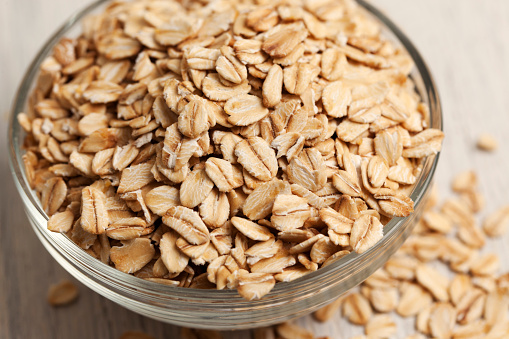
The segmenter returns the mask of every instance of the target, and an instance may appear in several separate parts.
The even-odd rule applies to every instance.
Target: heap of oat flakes
[[[439,152],[444,133],[428,127],[428,112],[408,76],[414,66],[407,53],[383,38],[379,24],[351,0],[214,1],[137,0],[111,3],[103,13],[85,18],[81,37],[61,40],[41,66],[41,73],[27,111],[17,116],[27,133],[25,163],[28,180],[39,196],[49,218],[48,229],[66,234],[89,254],[118,269],[141,278],[169,285],[202,288],[236,288],[245,299],[259,299],[270,291],[276,282],[294,280],[353,251],[363,253],[383,237],[383,225],[393,217],[407,217],[414,209],[408,195],[421,172],[422,159]]]

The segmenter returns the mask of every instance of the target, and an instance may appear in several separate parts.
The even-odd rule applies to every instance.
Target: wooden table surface
[[[488,201],[486,213],[509,201],[509,2],[505,0],[433,0],[419,1],[397,0],[375,0],[375,4],[385,11],[412,39],[427,61],[435,77],[443,102],[445,121],[446,139],[436,180],[442,193],[447,194],[450,180],[460,170],[474,169],[479,173],[482,190]],[[49,285],[69,276],[50,256],[39,242],[29,225],[9,171],[6,141],[7,122],[11,101],[22,75],[35,53],[62,21],[88,2],[83,0],[0,0],[0,147],[0,339],[21,338],[25,339],[68,338],[117,338],[126,330],[142,330],[158,338],[180,338],[178,327],[157,322],[128,311],[81,285],[79,301],[67,308],[53,309],[46,303],[46,294]],[[362,333],[362,329],[348,324],[337,315],[329,324],[318,324],[309,317],[299,320],[301,324],[319,334],[341,339]],[[498,139],[500,147],[495,154],[484,153],[475,149],[477,135],[486,131]],[[490,244],[489,248],[506,258],[509,253],[509,237]],[[398,339],[415,332],[412,322],[398,320]],[[251,338],[248,332],[225,334],[226,338]],[[505,271],[509,270],[509,261],[502,259]]]

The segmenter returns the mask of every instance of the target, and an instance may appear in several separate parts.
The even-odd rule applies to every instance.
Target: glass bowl
[[[35,192],[31,190],[26,177],[22,159],[23,152],[22,147],[25,134],[15,118],[18,113],[25,111],[29,94],[35,84],[41,63],[61,37],[77,35],[80,21],[84,16],[101,10],[108,1],[100,0],[90,5],[69,19],[48,41],[34,59],[23,79],[13,103],[10,119],[9,140],[11,171],[31,225],[41,242],[56,261],[78,280],[101,295],[139,314],[165,322],[187,327],[226,330],[244,329],[271,325],[307,314],[325,305],[363,281],[381,266],[403,243],[420,217],[429,191],[439,156],[429,157],[423,162],[423,169],[411,196],[415,203],[415,213],[406,218],[394,218],[384,228],[385,237],[376,245],[361,255],[353,253],[340,260],[292,282],[276,284],[275,288],[261,300],[247,301],[231,290],[202,290],[167,286],[143,280],[121,272],[93,258],[64,235],[50,232],[46,227],[48,217],[43,210]],[[432,77],[421,56],[407,37],[381,12],[367,2],[360,0],[359,4],[381,23],[385,36],[406,49],[416,65],[411,76],[416,85],[416,89],[430,109],[429,127],[442,129],[442,115],[439,97]]]

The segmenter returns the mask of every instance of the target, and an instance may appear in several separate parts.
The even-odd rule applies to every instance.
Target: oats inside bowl
[[[48,230],[62,232],[91,255],[121,271],[148,280],[181,287],[235,289],[247,300],[260,299],[277,283],[291,281],[331,263],[353,251],[362,254],[383,238],[383,226],[394,217],[406,217],[413,212],[413,201],[408,197],[421,173],[423,159],[439,152],[444,134],[440,130],[428,128],[429,110],[416,92],[410,74],[414,64],[406,51],[382,36],[380,24],[353,1],[150,1],[112,2],[103,13],[86,17],[80,37],[62,39],[41,66],[40,75],[26,112],[18,114],[18,121],[27,133],[24,160],[28,180],[40,198],[43,209],[49,215]]]

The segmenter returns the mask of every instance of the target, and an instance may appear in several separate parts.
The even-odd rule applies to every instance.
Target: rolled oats
[[[275,255],[269,258],[261,260],[251,266],[251,271],[257,273],[269,273],[274,274],[281,273],[286,268],[295,265],[297,261],[295,257],[291,255],[282,247],[281,247],[279,252]]]
[[[492,292],[487,295],[485,304],[484,313],[484,317],[489,325],[494,325],[501,322],[506,321],[507,317],[507,311],[509,302],[509,298],[505,291],[498,289]]]
[[[105,232],[109,225],[109,219],[108,212],[106,208],[106,196],[99,190],[90,186],[83,189],[82,194],[81,223],[81,227],[86,231],[92,234],[101,234]]]
[[[420,158],[435,154],[440,150],[444,135],[442,131],[433,129],[428,129],[416,135],[411,138],[410,146],[405,148],[402,153],[402,156],[409,158]]]
[[[455,315],[456,313],[454,308],[451,304],[447,303],[437,303],[432,306],[430,315],[429,324],[430,331],[433,336],[437,338],[450,338],[455,322]]]
[[[347,65],[347,60],[345,54],[338,48],[329,48],[324,51],[322,55],[321,68],[321,75],[326,79],[330,81],[334,81],[338,80],[343,74]]]
[[[350,238],[350,246],[358,253],[362,253],[366,251],[383,238],[383,226],[377,217],[366,214],[359,217],[354,223],[352,227]]]
[[[268,181],[276,175],[278,167],[275,152],[270,147],[268,143],[263,139],[259,137],[253,137],[240,141],[235,148],[235,154],[238,158],[238,162],[253,176],[258,179],[264,181]]]
[[[137,238],[132,240],[122,241],[122,246],[112,246],[110,253],[110,259],[115,264],[115,268],[126,273],[133,273],[138,271],[153,259],[155,252],[154,246],[151,243],[150,239],[144,238]]]
[[[336,3],[326,1],[279,4],[257,1],[240,4],[192,0],[188,3],[147,3],[136,1],[111,6],[83,22],[83,34],[77,39],[62,39],[42,66],[40,79],[29,112],[17,115],[20,124],[27,133],[27,152],[23,158],[29,183],[40,196],[42,207],[49,216],[48,229],[66,234],[91,255],[124,271],[154,282],[185,287],[237,288],[246,299],[259,299],[271,290],[276,281],[290,281],[337,261],[352,251],[365,252],[383,237],[383,226],[393,217],[409,216],[414,206],[408,195],[420,174],[423,157],[440,151],[443,132],[425,128],[429,113],[407,77],[413,65],[409,56],[381,35],[379,25],[348,0]],[[480,209],[483,203],[477,189],[461,190],[468,214],[452,202],[439,217],[429,213],[421,229],[449,234],[453,224],[461,225],[456,243],[429,234],[409,247],[420,260],[444,259],[457,269],[485,276],[493,265],[481,266],[471,253],[485,243],[480,230],[469,225],[471,213]],[[371,278],[371,302],[378,310],[392,310],[398,302],[391,279],[414,280],[416,263],[400,257],[384,274]],[[484,224],[488,236],[502,232],[498,216]],[[368,320],[349,305],[347,314],[362,324]],[[442,254],[441,246],[452,250]]]
[[[472,190],[472,189],[476,187],[478,183],[478,179],[476,173],[473,171],[469,170],[469,171],[462,172],[457,175],[456,176],[452,182],[451,186],[454,191],[459,193]]]
[[[171,206],[163,217],[164,224],[173,229],[193,245],[201,245],[207,243],[210,239],[209,231],[197,212],[182,206]]]
[[[58,177],[53,177],[44,183],[41,196],[41,200],[42,206],[45,212],[49,215],[51,215],[57,212],[64,202],[67,194],[67,186],[65,182],[62,178]]]
[[[449,283],[448,279],[439,273],[439,272],[428,265],[424,264],[420,264],[416,269],[416,279],[420,285],[424,287],[429,291],[430,291],[434,298],[440,301],[444,301],[445,302],[449,300],[449,296],[447,290]]]
[[[432,211],[430,211],[423,214],[423,220],[427,227],[428,227],[432,230],[442,233],[447,234],[452,230],[453,226],[452,222],[448,218],[442,214]]]
[[[398,281],[394,279],[383,269],[379,269],[379,270],[372,274],[365,282],[366,285],[373,288],[390,288],[397,287],[398,285]]]
[[[310,253],[311,260],[315,263],[320,264],[324,263],[325,261],[335,253],[339,251],[341,247],[337,245],[328,237],[323,237],[313,244]]]
[[[72,229],[74,219],[74,215],[72,211],[68,210],[52,215],[48,221],[48,225],[47,226],[50,231],[57,232],[65,233]]]
[[[485,293],[479,289],[475,289],[473,288],[466,292],[459,302],[456,304],[457,322],[460,324],[466,324],[471,323],[479,319],[483,315],[486,297]]]
[[[227,121],[236,126],[247,126],[255,123],[264,118],[269,114],[269,110],[265,107],[263,105],[262,99],[253,95],[246,94],[233,97],[227,101],[224,106],[225,111],[229,116]]]
[[[206,97],[211,100],[218,101],[226,101],[234,97],[247,94],[251,89],[251,87],[247,81],[245,81],[235,86],[230,87],[223,85],[219,78],[218,74],[208,74],[203,81],[202,86],[202,90]]]
[[[209,103],[201,98],[196,98],[190,94],[184,100],[188,102],[180,111],[178,118],[178,127],[180,132],[187,137],[191,138],[191,139],[199,137],[203,133],[207,131],[216,124],[215,116],[212,111],[213,109]]]
[[[266,294],[272,289],[275,284],[275,280],[272,274],[266,273],[241,273],[237,287],[239,294],[243,297],[248,300],[252,300],[259,299]]]
[[[276,106],[273,112],[269,113],[269,116],[276,132],[278,134],[289,132],[301,132],[306,125],[308,119],[308,115],[306,111],[302,108],[300,104],[300,100],[296,99],[291,99],[287,101],[283,101]]]
[[[389,315],[374,315],[366,325],[365,330],[366,334],[371,338],[390,338],[396,333],[397,329],[396,324]]]
[[[311,64],[297,63],[287,67],[286,66],[283,72],[284,86],[287,91],[292,94],[299,95],[303,95],[304,93],[318,75],[321,70],[316,66]]]
[[[147,193],[145,198],[145,202],[152,212],[160,216],[164,216],[169,208],[173,206],[178,206],[180,203],[180,197],[179,190],[174,187],[164,185],[162,186],[156,187],[151,190]]]
[[[398,304],[399,300],[399,293],[397,288],[374,288],[370,291],[368,299],[371,303],[372,307],[378,312],[383,313],[391,312],[395,310]]]
[[[295,47],[309,35],[302,22],[292,24],[289,24],[278,26],[268,31],[266,38],[262,45],[262,49],[271,56],[277,58],[285,57],[291,53]]]
[[[205,170],[208,176],[214,183],[217,188],[222,192],[229,192],[237,188],[242,186],[244,182],[242,174],[238,168],[234,166],[229,162],[225,160],[217,158],[209,158],[205,163]]]
[[[132,165],[122,171],[122,175],[120,179],[120,184],[118,187],[118,193],[124,193],[134,191],[141,188],[155,180],[151,171],[154,164],[152,160],[151,162]]]
[[[253,339],[276,339],[276,335],[273,328],[269,327],[266,327],[262,328],[258,328],[253,330]]]
[[[271,142],[271,147],[277,150],[277,158],[284,156],[286,156],[286,158],[289,162],[301,152],[304,147],[305,139],[303,136],[298,133],[294,132],[288,132],[277,137]]]
[[[489,134],[481,134],[478,139],[477,142],[477,147],[482,150],[486,151],[491,152],[495,151],[498,147],[498,143],[494,136],[493,136]]]
[[[225,224],[228,220],[230,212],[230,206],[227,195],[223,192],[219,192],[217,189],[213,189],[204,201],[200,204],[199,208],[199,212],[205,224],[209,227],[214,229],[220,227]]]
[[[399,303],[395,311],[400,315],[404,317],[415,316],[419,311],[432,303],[432,298],[430,294],[426,292],[423,288],[414,284],[410,284],[401,289],[401,295]]]
[[[214,183],[206,173],[206,170],[203,168],[196,168],[186,177],[181,186],[179,191],[180,193],[180,204],[188,208],[193,208],[197,206],[203,202],[210,193],[214,187]]]
[[[315,192],[322,188],[325,184],[327,180],[326,174],[324,170],[324,161],[319,151],[313,148],[309,148],[302,151],[299,156],[292,159],[288,165],[287,173],[290,183],[297,184],[310,191]]]
[[[480,338],[484,338],[486,333],[488,332],[488,327],[484,321],[475,321],[463,326],[456,328],[453,332],[453,338],[458,339]]]
[[[403,317],[415,316],[416,329],[422,334],[411,337],[458,338],[504,338],[507,334],[507,313],[509,302],[507,291],[507,274],[497,277],[499,260],[496,255],[489,253],[481,255],[472,246],[482,249],[486,244],[478,241],[482,234],[471,233],[475,226],[474,210],[461,204],[459,200],[447,200],[441,207],[441,212],[435,212],[436,198],[426,206],[423,219],[415,229],[413,235],[403,246],[399,252],[388,260],[383,269],[378,270],[361,285],[360,292],[351,294],[366,298],[377,313],[386,313],[394,310]],[[468,173],[470,179],[463,181],[461,174],[453,183],[453,188],[461,196],[467,191],[476,191],[476,185],[468,185],[468,181],[475,181],[475,174]],[[364,326],[368,337],[389,337],[375,331],[378,327],[371,324],[387,323],[378,319],[383,315],[377,314]],[[425,261],[439,260],[448,265],[454,276],[451,281]],[[344,215],[355,215],[351,202],[348,198],[343,198],[334,206]],[[314,313],[317,319],[328,312],[328,306]],[[503,209],[492,219],[496,222],[504,217]],[[351,317],[353,312],[350,308],[345,314],[347,318]],[[316,235],[313,244],[323,237]],[[465,228],[471,236],[464,236]],[[354,323],[360,322],[357,318],[350,321]],[[334,210],[323,209],[332,214]],[[361,212],[360,217],[367,214]],[[353,219],[358,222],[359,217]]]
[[[272,180],[261,185],[254,189],[248,196],[244,202],[242,210],[247,217],[252,220],[259,220],[265,218],[271,213],[275,199],[283,190],[286,187],[284,182],[278,179],[272,179]]]
[[[484,220],[483,227],[484,232],[491,237],[503,236],[501,235],[505,234],[509,226],[509,206],[504,206],[495,212],[490,215]]]
[[[372,316],[372,310],[368,300],[365,297],[358,293],[353,293],[345,298],[343,302],[343,315],[351,322],[358,325],[366,325]]]
[[[276,106],[280,102],[282,98],[283,76],[283,70],[280,66],[276,64],[271,67],[268,72],[263,85],[263,104],[267,107],[271,108]]]
[[[491,275],[495,275],[499,268],[500,264],[500,260],[497,255],[492,253],[487,254],[483,255],[476,259],[472,264],[470,268],[471,273],[477,276]]]
[[[311,216],[311,210],[305,198],[302,198],[295,195],[279,194],[274,201],[271,220],[272,226],[279,231],[288,231],[292,229],[301,228],[306,220]]]
[[[53,306],[64,306],[69,304],[73,302],[77,299],[79,295],[79,291],[76,285],[70,281],[65,280],[57,284],[50,286],[48,293],[47,299],[49,304]]]
[[[382,211],[389,216],[400,217],[405,217],[411,214],[414,210],[414,204],[412,200],[408,197],[404,195],[397,193],[390,189],[381,189],[374,195],[378,202]]]
[[[249,220],[243,218],[237,217],[233,217],[231,220],[233,226],[243,234],[247,237],[253,240],[260,241],[266,241],[273,237],[269,230],[265,227],[257,224]]]
[[[344,298],[340,297],[333,301],[329,304],[326,306],[321,308],[313,314],[314,318],[318,321],[320,322],[324,322],[328,321],[338,312],[341,307]]]
[[[314,335],[310,332],[303,328],[293,324],[287,322],[276,326],[276,331],[279,336],[284,339],[313,339]]]

